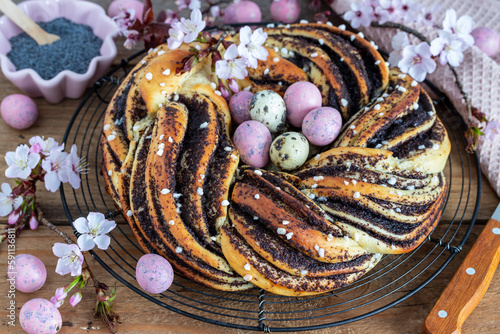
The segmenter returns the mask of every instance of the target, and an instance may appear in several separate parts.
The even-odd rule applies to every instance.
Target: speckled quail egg
[[[286,116],[286,106],[284,100],[278,93],[268,90],[263,90],[254,95],[250,103],[250,115],[253,120],[261,122],[273,133],[279,132],[283,130],[285,126]]]
[[[290,171],[298,168],[302,166],[308,158],[309,150],[309,144],[305,136],[297,132],[287,132],[276,137],[271,146],[270,153],[270,157],[273,163],[282,170]]]

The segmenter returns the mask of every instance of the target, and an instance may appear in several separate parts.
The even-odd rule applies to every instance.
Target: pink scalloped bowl
[[[50,80],[44,80],[32,69],[24,69],[17,71],[14,65],[6,56],[11,49],[9,39],[23,32],[12,21],[5,16],[0,17],[0,64],[3,74],[15,85],[32,97],[44,97],[49,103],[57,103],[66,97],[75,99],[80,98],[88,87],[105,74],[116,56],[117,52],[113,38],[118,32],[118,28],[114,21],[107,16],[103,8],[91,2],[71,0],[37,0],[21,2],[17,6],[36,22],[45,22],[62,17],[79,24],[84,24],[91,27],[94,34],[103,40],[99,56],[92,59],[86,73],[80,74],[67,70],[62,71]]]

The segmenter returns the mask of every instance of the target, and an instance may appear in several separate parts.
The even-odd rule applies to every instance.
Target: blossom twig
[[[67,244],[71,244],[76,243],[70,238],[69,238],[67,234],[59,230],[55,225],[50,222],[43,216],[43,212],[40,208],[39,204],[35,203],[35,211],[39,222],[43,223],[42,224],[50,229],[59,235]]]
[[[423,42],[430,43],[429,39],[428,39],[422,34],[417,31],[416,30],[402,24],[394,22],[386,22],[382,24],[376,22],[372,22],[371,25],[372,27],[381,28],[392,28],[400,30],[408,33],[416,37]],[[468,97],[468,94],[464,91],[462,83],[459,76],[454,67],[449,64],[447,64],[455,78],[456,84],[460,91],[460,92],[464,99],[467,108],[468,114],[468,120],[470,124],[473,124],[472,111],[472,107]]]
[[[66,293],[74,287],[79,285],[80,289],[85,285],[89,278],[92,280],[96,293],[96,302],[95,315],[101,317],[108,327],[109,331],[112,333],[116,333],[116,324],[121,323],[118,315],[112,310],[113,301],[116,295],[116,286],[108,297],[104,291],[108,289],[107,285],[99,281],[91,269],[85,257],[83,257],[82,270],[82,275],[78,277],[71,286],[66,288]],[[44,217],[39,205],[35,203],[35,211],[39,222],[40,222],[45,226],[56,233],[68,244],[76,244],[67,234],[63,232],[56,226],[50,222]],[[59,307],[63,302],[59,300]],[[79,292],[79,298],[81,300],[81,293]],[[63,300],[67,294],[64,294]],[[75,304],[79,302],[79,299]]]

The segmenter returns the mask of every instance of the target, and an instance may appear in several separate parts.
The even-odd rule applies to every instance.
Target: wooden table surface
[[[476,239],[499,202],[498,196],[494,193],[487,180],[482,177],[482,197],[476,224],[461,253],[457,255],[447,268],[423,289],[405,301],[390,309],[366,319],[334,328],[310,331],[310,333],[419,333],[424,320]],[[119,283],[116,310],[122,317],[123,323],[118,327],[119,333],[247,333],[247,331],[225,328],[197,321],[167,310],[145,299]],[[15,149],[18,144],[25,143],[34,135],[41,135],[61,140],[70,119],[80,100],[66,100],[56,105],[47,104],[43,99],[35,99],[39,109],[39,119],[32,128],[23,131],[13,130],[0,119],[0,156]],[[16,254],[27,253],[36,255],[45,263],[48,273],[47,281],[41,290],[33,294],[16,293],[16,315],[25,302],[36,297],[50,299],[56,288],[69,284],[69,276],[60,276],[54,272],[57,259],[52,253],[51,246],[62,239],[42,225],[35,231],[25,230],[16,241]],[[463,333],[500,333],[500,274],[497,270],[489,290],[479,305],[466,322],[463,328]],[[83,301],[73,309],[67,304],[60,308],[63,319],[63,327],[60,333],[107,333],[101,320],[93,317],[94,297],[93,289],[85,288]],[[38,192],[38,198],[47,218],[71,236],[72,232],[63,210],[59,193],[51,194],[41,188]],[[1,244],[0,249],[0,278],[0,333],[17,333],[22,331],[17,319],[15,327],[8,326],[6,314],[8,285],[6,280],[7,262],[6,244]],[[2,75],[0,75],[0,100],[9,94],[22,93]],[[115,279],[91,258],[90,263],[95,273],[100,280],[112,285]],[[454,204],[460,194],[460,187],[456,184],[449,200]],[[115,63],[133,53],[119,46],[119,54]],[[303,1],[304,17],[311,17],[311,12]],[[460,162],[454,158],[452,165],[455,171],[459,168]],[[0,170],[5,170],[6,166],[4,159],[0,159]],[[98,0],[106,9],[110,0]],[[0,183],[9,181],[1,172]],[[0,227],[6,226],[6,218],[1,218]],[[160,2],[156,2],[157,8],[165,8]],[[259,1],[266,8],[266,0]],[[168,1],[168,7],[172,7],[173,1]],[[470,217],[471,207],[465,217]],[[473,188],[477,187],[477,183],[473,180]],[[264,10],[264,19],[269,11]],[[456,177],[454,183],[461,181]],[[437,233],[443,226],[438,226]],[[116,42],[121,45],[123,40]]]

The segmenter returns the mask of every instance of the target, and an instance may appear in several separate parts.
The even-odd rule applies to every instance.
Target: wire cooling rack
[[[464,122],[446,96],[430,83],[426,83],[435,101],[437,110],[449,133],[452,147],[445,173],[450,185],[442,218],[437,228],[425,242],[412,252],[400,255],[385,256],[375,268],[353,284],[318,296],[308,297],[283,297],[267,293],[263,290],[255,289],[244,292],[222,292],[207,288],[177,275],[170,289],[159,295],[148,294],[139,287],[135,278],[135,268],[138,260],[143,254],[130,229],[114,206],[104,189],[104,181],[100,171],[101,155],[99,142],[106,108],[116,89],[132,67],[131,63],[140,59],[141,53],[137,53],[112,70],[92,87],[75,111],[64,136],[65,145],[76,144],[81,155],[89,162],[89,173],[82,176],[82,184],[78,191],[66,186],[60,190],[63,206],[70,222],[93,211],[98,211],[117,221],[118,226],[111,234],[112,241],[108,251],[90,252],[94,258],[120,282],[148,300],[170,310],[204,322],[233,328],[269,332],[297,331],[319,329],[341,325],[369,317],[394,306],[415,294],[435,278],[461,250],[475,222],[479,206],[481,189],[481,178],[478,157],[465,153]]]

